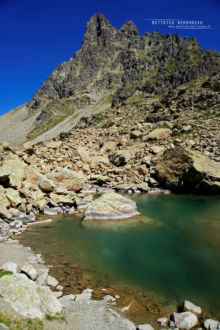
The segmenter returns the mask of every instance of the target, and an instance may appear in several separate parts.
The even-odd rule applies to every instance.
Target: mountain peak
[[[121,26],[120,31],[130,36],[140,36],[137,26],[131,21],[127,21],[126,23]]]
[[[95,37],[97,37],[103,34],[103,31],[107,29],[112,30],[114,30],[113,26],[110,23],[105,16],[101,13],[96,13],[91,17],[87,23],[86,28],[86,35],[89,34]]]

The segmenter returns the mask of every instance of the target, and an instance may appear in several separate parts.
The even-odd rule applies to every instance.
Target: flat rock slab
[[[136,203],[132,200],[119,194],[112,192],[104,194],[92,202],[88,207],[85,214],[84,220],[107,220],[124,219],[133,217],[139,214],[137,208]]]
[[[86,289],[82,294],[74,296],[70,295],[59,299],[64,308],[62,314],[64,314],[67,320],[69,325],[71,324],[71,329],[84,330],[123,330],[135,330],[136,326],[130,321],[122,316],[112,309],[107,301],[96,301],[90,299],[91,294],[91,290]]]
[[[46,314],[54,315],[61,312],[62,308],[60,303],[51,290],[47,287],[41,286],[30,280],[24,275],[20,274],[12,275],[3,276],[0,280],[0,294],[5,301],[9,302],[16,312],[26,317],[43,319]]]

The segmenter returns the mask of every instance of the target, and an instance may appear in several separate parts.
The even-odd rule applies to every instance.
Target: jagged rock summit
[[[152,101],[170,93],[182,86],[191,83],[195,85],[195,81],[205,82],[209,79],[215,77],[220,67],[219,53],[213,50],[203,50],[195,38],[181,37],[176,34],[164,36],[157,31],[140,35],[137,28],[133,22],[129,21],[124,24],[118,29],[112,26],[103,14],[97,13],[90,18],[86,26],[86,30],[81,47],[68,62],[60,63],[35,94],[32,100],[25,105],[1,117],[0,132],[0,141],[7,140],[14,144],[19,144],[28,139],[38,142],[55,137],[61,132],[69,131],[76,126],[80,119],[90,117],[115,107],[121,107],[129,98],[130,112],[139,106],[138,101],[142,100]]]

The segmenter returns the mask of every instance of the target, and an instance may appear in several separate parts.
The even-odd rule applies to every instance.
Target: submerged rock
[[[10,303],[13,308],[20,314],[26,317],[43,319],[45,314],[49,314],[54,315],[61,312],[62,306],[53,293],[48,287],[41,286],[30,280],[20,273],[15,275],[3,276],[0,280],[0,293],[4,300]]]
[[[156,178],[160,184],[169,189],[173,191],[180,192],[200,193],[209,194],[220,194],[220,164],[194,151],[179,146],[175,148],[167,150],[159,160],[156,166],[156,170],[155,172]]]
[[[139,213],[137,209],[136,203],[128,198],[114,192],[110,192],[102,195],[102,196],[92,202],[86,210],[84,220],[105,220],[124,219],[132,217],[138,215]]]

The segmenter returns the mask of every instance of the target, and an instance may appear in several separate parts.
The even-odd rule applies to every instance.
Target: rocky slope
[[[146,115],[150,115],[152,120],[156,118],[177,118],[182,115],[188,116],[196,121],[196,117],[215,118],[219,115],[217,107],[219,100],[219,79],[220,57],[219,53],[213,50],[203,50],[195,38],[181,38],[177,34],[164,36],[155,31],[141,36],[133,22],[127,22],[119,29],[114,28],[102,14],[96,14],[88,21],[81,48],[68,62],[64,62],[59,65],[36,93],[31,101],[26,104],[23,111],[27,115],[17,124],[15,111],[1,117],[2,127],[0,126],[0,140],[7,140],[14,144],[19,144],[28,138],[36,142],[55,137],[62,131],[68,131],[76,125],[82,117],[87,118],[106,110],[114,118],[114,108],[118,108],[121,112],[126,104],[126,118],[138,114],[138,118],[145,119]],[[7,125],[8,117],[14,122],[13,128]],[[16,128],[20,139],[16,141]],[[122,116],[116,113],[116,117]]]

